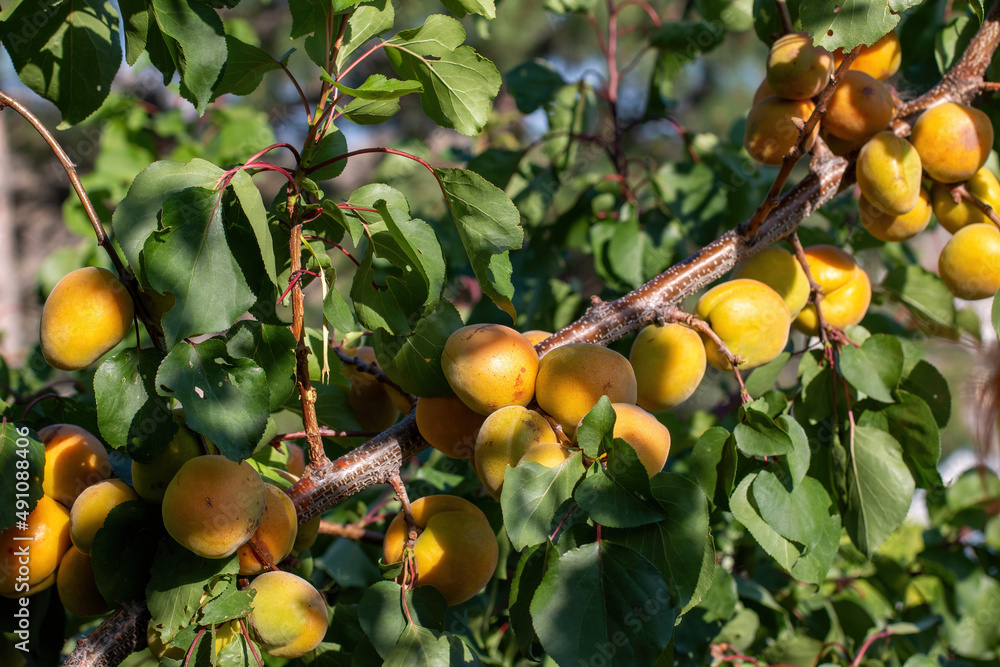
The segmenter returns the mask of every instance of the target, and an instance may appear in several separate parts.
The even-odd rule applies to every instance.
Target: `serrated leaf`
[[[361,626],[377,651],[383,658],[387,658],[400,639],[408,624],[402,605],[402,590],[399,584],[391,581],[381,581],[374,584],[365,591],[358,606],[358,616]],[[406,592],[407,603],[413,621],[421,627],[439,630],[443,629],[446,607],[444,598],[437,590],[429,586],[423,586]]]
[[[881,282],[889,297],[904,304],[923,317],[940,326],[951,327],[955,321],[955,309],[953,296],[938,276],[917,265],[909,265],[892,269]]]
[[[222,74],[228,54],[223,22],[218,13],[202,4],[188,0],[152,0],[151,12],[161,32],[177,42],[178,52],[171,52],[174,64],[181,76],[181,94],[193,104],[200,115],[204,113]]]
[[[355,330],[357,326],[354,316],[344,298],[336,288],[336,271],[332,269],[327,272],[330,277],[331,283],[328,288],[323,304],[324,319],[336,330],[342,333],[347,333]]]
[[[613,528],[628,528],[644,525],[662,520],[665,516],[653,499],[650,489],[648,473],[631,445],[624,440],[615,438],[608,449],[606,467],[598,465],[593,473],[587,475],[577,486],[572,496],[594,522]]]
[[[938,468],[941,454],[941,440],[940,431],[930,408],[921,397],[900,389],[896,394],[897,402],[884,408],[883,412],[888,420],[889,430],[901,446],[904,460],[909,468],[917,485],[921,488],[932,490],[941,488],[943,484]]]
[[[566,503],[573,495],[573,491],[584,474],[581,454],[575,453],[558,466],[551,469],[531,461],[506,469],[500,499],[507,535],[516,550],[521,550],[547,541],[549,536],[568,510]]]
[[[457,310],[449,301],[442,299],[431,312],[425,314],[417,321],[412,333],[404,336],[394,336],[383,330],[375,331],[372,343],[380,366],[389,377],[407,393],[420,396],[440,396],[451,391],[440,362],[445,344],[450,334],[464,324]]]
[[[177,398],[184,407],[186,423],[193,429],[211,440],[227,458],[237,461],[249,458],[264,432],[269,415],[269,393],[265,371],[250,359],[233,359],[227,350],[225,342],[220,338],[212,338],[197,344],[192,344],[182,341],[171,350],[161,365],[155,379],[159,394]]]
[[[373,0],[362,4],[353,11],[345,29],[343,44],[337,55],[336,64],[337,71],[342,70],[348,59],[358,49],[371,39],[391,29],[395,23],[394,5],[388,0]]]
[[[309,171],[314,165],[318,165],[348,153],[347,141],[343,133],[334,128],[324,136],[318,144],[310,146],[304,153],[302,157],[302,167],[309,173],[311,178],[317,181],[332,179],[340,175],[346,167],[348,160],[342,159],[325,165],[314,171]]]
[[[394,258],[392,262],[405,271],[414,271],[419,274],[425,283],[427,294],[423,306],[432,307],[439,299],[444,282],[445,272],[445,264],[441,246],[433,229],[426,223],[418,219],[396,218],[389,209],[385,201],[377,201],[375,206],[389,231],[408,263],[404,263],[402,257]]]
[[[351,88],[337,81],[324,72],[321,75],[323,79],[329,82],[342,92],[359,99],[374,100],[388,100],[397,99],[408,94],[422,92],[422,86],[419,82],[390,79],[381,74],[371,74],[359,88]]]
[[[557,91],[566,83],[561,74],[548,62],[540,59],[537,59],[520,64],[506,74],[506,82],[512,96],[518,108],[521,113],[528,114],[545,105],[552,99]]]
[[[218,97],[224,94],[231,94],[243,96],[252,94],[261,83],[265,73],[281,68],[281,64],[265,50],[241,40],[231,35],[226,35],[227,57],[222,76],[214,90],[214,97]]]
[[[458,18],[462,18],[470,14],[475,14],[480,15],[488,19],[493,19],[496,15],[494,0],[442,0],[442,4]]]
[[[884,4],[873,3],[866,0],[802,0],[799,11],[803,29],[813,36],[815,44],[831,51],[842,47],[846,53],[860,44],[872,44],[894,28],[900,19]]]
[[[744,412],[744,418],[735,428],[733,432],[736,444],[740,451],[750,457],[764,457],[790,454],[793,449],[793,444],[788,434],[784,431],[765,413],[753,408],[748,407]]]
[[[97,530],[91,546],[91,555],[96,584],[103,597],[113,605],[143,597],[143,593],[150,576],[150,570],[158,544],[164,535],[159,507],[142,500],[133,500],[115,506],[108,514],[102,527]]]
[[[146,0],[118,0],[119,8],[121,15],[121,20],[125,38],[125,53],[126,63],[132,67],[145,50],[147,41],[150,18]]]
[[[267,212],[260,193],[249,174],[243,169],[239,169],[234,175],[230,184],[242,210],[253,231],[265,270],[272,283],[277,283],[277,273],[273,242],[268,224]]]
[[[235,579],[231,579],[223,593],[212,599],[202,607],[198,620],[201,625],[208,625],[225,623],[238,618],[246,616],[250,613],[252,600],[256,593],[254,589],[239,590]]]
[[[295,337],[287,327],[263,324],[253,321],[241,321],[226,334],[226,350],[233,359],[243,358],[252,360],[264,371],[270,396],[269,411],[276,411],[291,395],[295,387]]]
[[[861,347],[845,346],[839,357],[839,368],[844,377],[849,383],[875,400],[885,403],[890,403],[894,401],[892,393],[898,385],[902,375],[903,365],[903,354],[901,345],[896,337],[886,334],[876,334],[865,340]]]
[[[577,430],[576,437],[577,444],[589,458],[596,459],[610,448],[613,438],[613,430],[616,420],[616,414],[607,396],[601,396],[596,404],[583,418]]]
[[[530,603],[535,592],[542,581],[546,570],[548,556],[552,548],[551,541],[527,549],[521,555],[512,581],[509,605],[511,626],[518,646],[523,654],[529,657],[534,657],[537,639],[530,613]]]
[[[351,101],[344,110],[344,116],[356,124],[361,125],[371,125],[383,123],[401,110],[397,99],[381,100],[368,100],[356,99]]]
[[[173,421],[168,400],[158,395],[155,386],[156,372],[165,355],[155,349],[144,349],[137,352],[134,348],[126,348],[103,362],[94,374],[94,394],[97,407],[97,418],[102,437],[112,448],[128,448],[130,456],[141,462],[148,462],[150,456],[167,445],[177,432],[177,424]]]
[[[288,8],[292,19],[291,38],[296,39],[311,33],[325,25],[325,13],[323,5],[312,0],[288,0]]]
[[[909,509],[915,487],[915,483],[903,459],[899,443],[887,432],[864,426],[857,426],[854,433],[854,441],[850,448],[851,457],[848,470],[848,493],[845,516],[845,526],[854,544],[870,557],[892,532],[901,524]]]
[[[16,425],[5,417],[0,424],[0,489],[9,500],[0,504],[0,531],[10,528],[32,511],[43,494],[42,483],[44,472],[45,449],[34,430],[24,425]],[[26,482],[28,490],[23,490]]]
[[[791,356],[790,352],[783,352],[770,362],[754,369],[745,380],[745,384],[748,392],[752,397],[759,397],[774,387],[778,378]]]
[[[408,625],[400,637],[398,642],[386,658],[383,667],[439,667],[444,664],[453,667],[478,666],[482,663],[474,652],[457,636],[447,633],[436,633],[420,626]]]

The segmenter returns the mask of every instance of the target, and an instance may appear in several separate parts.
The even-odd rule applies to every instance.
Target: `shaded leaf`
[[[16,425],[5,417],[0,425],[0,489],[9,501],[0,504],[0,532],[12,527],[19,521],[26,521],[27,517],[43,494],[42,483],[44,472],[44,447],[34,430],[24,425]],[[27,483],[27,490],[23,489]]]
[[[163,353],[150,348],[137,351],[133,348],[127,348],[104,361],[94,375],[94,393],[97,406],[97,419],[102,436],[112,448],[128,448],[130,457],[141,462],[148,462],[152,456],[166,446],[177,432],[177,426],[171,416],[169,401],[156,393],[155,380],[157,370],[164,357]]]
[[[515,549],[520,550],[545,542],[568,510],[566,503],[573,495],[573,491],[584,474],[581,454],[576,453],[558,466],[551,468],[529,461],[506,470],[500,499],[507,535]]]
[[[903,354],[901,345],[895,337],[887,334],[876,334],[864,341],[860,348],[846,345],[839,356],[839,368],[844,377],[850,384],[874,399],[884,403],[890,403],[894,401],[892,394],[901,379],[903,367]]]

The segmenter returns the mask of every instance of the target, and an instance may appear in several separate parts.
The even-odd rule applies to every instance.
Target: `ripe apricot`
[[[768,83],[776,95],[789,100],[801,100],[811,98],[820,93],[828,82],[833,71],[833,55],[821,47],[814,46],[811,37],[804,32],[785,34],[774,42],[769,53],[766,66],[766,74]]]
[[[613,437],[623,439],[633,447],[640,461],[646,469],[649,476],[652,477],[663,469],[669,454],[671,438],[669,430],[650,413],[635,405],[624,403],[614,403],[613,407],[617,418],[613,430]]]
[[[452,458],[469,458],[474,450],[476,436],[486,417],[470,409],[458,396],[453,394],[439,397],[418,397],[416,408],[416,422],[417,428],[423,438],[436,449]]]
[[[310,548],[316,541],[321,520],[321,516],[316,516],[306,522],[298,525],[294,544],[292,549],[292,553],[298,554]],[[299,477],[287,471],[279,470],[274,471],[281,481],[274,483],[287,492],[287,489],[300,479]]]
[[[630,350],[629,359],[635,373],[637,384],[637,404],[647,410],[654,412],[671,409],[687,400],[699,386],[706,369],[706,355],[704,346],[698,333],[684,325],[672,323],[664,326],[654,325],[645,327],[637,336]]]
[[[924,169],[931,178],[942,183],[955,183],[969,179],[985,164],[993,145],[993,128],[989,117],[983,112],[973,107],[952,102],[946,102],[924,111],[913,125],[910,140],[919,155]]]
[[[496,499],[500,498],[504,480],[504,474],[508,466],[513,466],[532,446],[545,442],[556,442],[556,436],[546,420],[537,412],[518,406],[508,406],[493,413],[485,420],[476,438],[473,462],[476,473],[488,493]]]
[[[72,545],[61,559],[57,572],[56,584],[59,597],[64,607],[74,615],[85,618],[102,615],[110,610],[110,606],[101,594],[96,583],[91,557]]]
[[[831,134],[849,141],[859,141],[869,138],[888,125],[895,111],[895,105],[890,88],[880,81],[863,72],[851,70],[847,72],[834,92],[829,102],[826,115],[822,118],[822,124]]]
[[[306,461],[304,451],[302,447],[292,442],[283,443],[288,450],[288,458],[285,465],[288,472],[297,477],[301,477],[305,470]]]
[[[250,538],[256,529],[264,512],[267,492],[265,482],[248,462],[237,463],[219,455],[207,455],[194,458],[184,463],[167,487],[162,504],[163,521],[167,532],[179,543],[196,554],[206,558],[224,558],[231,555]]]
[[[791,320],[789,309],[782,297],[770,287],[760,281],[742,278],[720,284],[706,292],[698,301],[695,311],[698,316],[707,322],[731,352],[744,358],[740,369],[750,369],[769,362],[782,352],[786,344]],[[708,362],[720,370],[728,370],[732,367],[714,342],[703,336]]]
[[[94,537],[99,529],[103,526],[108,515],[114,507],[126,502],[139,499],[138,494],[126,483],[120,479],[111,479],[102,481],[87,488],[75,501],[70,511],[70,526],[72,542],[81,551],[86,554],[90,553]]]
[[[416,585],[431,585],[443,595],[448,605],[454,605],[468,600],[489,582],[496,568],[499,550],[496,537],[483,512],[470,502],[456,496],[444,495],[431,495],[412,502],[413,523],[422,531],[414,543],[414,553],[417,565]],[[389,525],[383,545],[383,562],[388,564],[402,561],[408,531],[404,516],[400,512]]]
[[[898,71],[901,63],[901,48],[897,32],[893,30],[869,46],[861,46],[858,54],[849,69],[864,72],[878,80],[883,81],[889,78]],[[835,68],[839,66],[844,57],[843,49],[838,49],[833,52]]]
[[[909,211],[901,215],[886,214],[873,205],[862,195],[859,202],[860,219],[865,228],[876,238],[887,242],[904,241],[914,236],[925,229],[929,223],[932,215],[931,197],[926,188],[921,187],[920,196],[917,204]]]
[[[239,547],[236,552],[239,560],[239,574],[245,576],[259,574],[267,570],[267,562],[276,565],[286,558],[292,551],[297,537],[297,518],[295,508],[290,497],[280,488],[273,484],[266,484],[266,499],[264,513],[255,531],[250,539],[267,561],[262,560],[249,542]]]
[[[552,336],[552,333],[540,330],[528,330],[530,331],[523,332],[523,334],[533,346]]]
[[[45,457],[44,474],[42,484],[44,493],[67,507],[71,507],[78,495],[89,486],[110,477],[111,467],[107,451],[100,441],[86,429],[70,424],[55,424],[42,428],[39,432],[39,437],[45,446]]]
[[[755,92],[753,97],[751,106],[756,105],[758,102],[767,97],[775,94],[768,83],[767,79],[765,77]]]
[[[302,656],[316,648],[321,642],[328,628],[329,618],[325,599],[313,585],[299,576],[283,571],[269,571],[253,579],[249,588],[257,592],[251,602],[250,626],[257,641],[265,652],[275,657],[294,658]]]
[[[541,409],[555,419],[568,435],[573,435],[578,423],[594,406],[602,396],[607,396],[613,402],[635,402],[637,398],[637,385],[635,373],[627,358],[617,352],[596,344],[571,344],[561,346],[547,353],[542,359],[539,368],[535,391],[538,404]]]
[[[823,295],[821,306],[824,318],[829,325],[840,328],[859,323],[867,311],[871,298],[871,288],[868,276],[851,255],[838,247],[827,245],[817,245],[805,249],[805,253],[812,277],[822,289]],[[797,329],[809,335],[818,335],[818,320],[814,304],[809,304],[802,311],[793,323]]]
[[[465,326],[452,333],[445,345],[442,357],[442,369],[453,391],[474,411],[486,415],[506,405],[526,405],[532,400],[535,378],[538,368],[538,356],[533,346],[522,334],[506,326],[494,324]]]
[[[968,300],[977,300],[993,296],[1000,287],[1000,231],[994,225],[980,223],[967,225],[956,232],[942,250],[939,259],[939,273],[947,288],[957,297]]]
[[[164,449],[155,454],[147,464],[132,460],[131,467],[133,488],[140,497],[149,502],[158,504],[162,503],[166,489],[171,480],[184,463],[202,454],[202,448],[195,435],[184,425],[180,416],[175,413],[174,420],[178,422],[178,431]]]
[[[809,282],[799,261],[788,251],[780,247],[772,246],[761,251],[740,265],[733,274],[734,279],[742,278],[760,281],[772,288],[783,298],[793,318],[798,314],[808,301],[810,290]]]
[[[920,195],[922,173],[921,168],[921,157],[911,143],[887,130],[874,135],[861,149],[856,166],[857,181],[862,193],[871,204],[881,211],[894,215],[900,215],[909,211],[916,205]]]
[[[793,118],[805,122],[813,112],[815,106],[810,100],[790,100],[771,95],[754,104],[747,115],[744,139],[744,146],[753,159],[763,164],[775,166],[781,165],[784,156],[788,154],[798,139],[799,131]],[[804,150],[810,150],[820,129],[818,123],[804,145]]]
[[[60,561],[71,545],[70,536],[70,516],[66,508],[48,496],[43,495],[26,519],[27,529],[23,530],[15,526],[0,533],[0,595],[7,597],[18,597],[35,594],[55,584],[55,572]]]
[[[87,367],[121,342],[130,330],[133,318],[133,303],[126,289],[110,271],[101,268],[86,267],[70,272],[59,281],[48,296],[42,310],[40,333],[41,352],[51,366],[63,370],[80,370]]]
[[[992,224],[988,216],[965,199],[961,199],[956,203],[948,186],[936,182],[931,188],[931,200],[934,213],[940,224],[953,234],[963,227],[970,224],[987,223]],[[970,194],[995,210],[1000,206],[1000,183],[994,174],[983,166],[964,184]]]
[[[374,375],[360,371],[354,364],[343,363],[344,373],[351,386],[347,393],[347,400],[361,428],[365,430],[382,431],[393,425],[400,415],[387,390],[387,385],[377,379]],[[373,347],[363,346],[355,349],[345,349],[344,352],[357,357],[367,364],[378,366]]]
[[[517,462],[516,465],[529,461],[535,462],[548,468],[553,468],[560,465],[571,456],[571,452],[560,444],[556,442],[547,442],[535,445],[529,448]]]

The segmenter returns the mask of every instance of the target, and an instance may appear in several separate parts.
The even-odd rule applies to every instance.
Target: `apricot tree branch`
[[[63,667],[115,667],[131,654],[147,646],[147,625],[150,619],[150,613],[144,601],[140,600],[124,604],[107,618],[86,638],[78,639],[76,647],[63,663]]]
[[[685,324],[712,341],[728,362],[740,389],[740,399],[743,404],[750,402],[751,398],[747,390],[739,367],[744,361],[743,357],[732,352],[706,321],[675,306],[665,310],[662,316],[662,323],[674,322]]]

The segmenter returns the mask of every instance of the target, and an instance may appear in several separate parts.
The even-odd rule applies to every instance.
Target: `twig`
[[[318,532],[321,534],[347,538],[352,540],[364,542],[381,546],[384,541],[384,535],[375,531],[368,530],[356,524],[343,524],[321,519]]]
[[[729,364],[740,389],[740,400],[744,405],[752,401],[746,387],[738,366],[745,361],[741,356],[733,353],[706,321],[682,310],[674,305],[663,310],[662,323],[683,323],[708,338],[715,344],[719,351],[726,359]]]
[[[794,28],[786,0],[776,0],[776,6],[781,25],[784,33],[786,34],[794,32]]]
[[[333,348],[339,359],[344,363],[355,366],[359,371],[371,375],[379,382],[391,387],[407,398],[411,406],[415,406],[416,402],[416,398],[401,388],[387,376],[377,364],[370,364],[365,362],[359,357],[345,353],[341,347],[337,346]]]
[[[1000,227],[1000,217],[992,207],[971,193],[964,182],[955,184],[946,184],[935,181],[935,183],[948,189],[954,202],[957,204],[963,199],[968,202],[987,217],[995,226]]]

